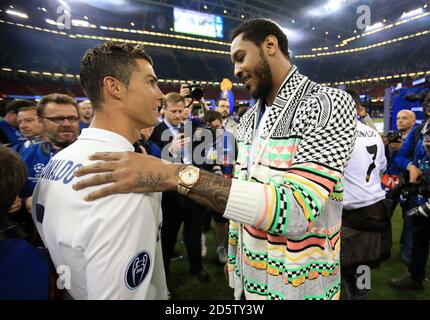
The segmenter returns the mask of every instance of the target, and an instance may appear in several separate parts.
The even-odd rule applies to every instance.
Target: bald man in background
[[[410,110],[404,109],[397,112],[396,122],[398,130],[401,134],[401,139],[397,142],[390,142],[386,139],[383,140],[386,148],[386,157],[388,161],[388,167],[381,181],[386,189],[391,190],[397,187],[402,170],[396,165],[394,160],[398,152],[402,147],[404,141],[416,123],[416,116],[414,112]],[[409,200],[400,201],[400,198],[394,199],[390,214],[393,215],[395,209],[399,203],[402,209],[403,223],[402,233],[400,241],[400,253],[402,261],[409,265],[412,245],[412,227],[410,221],[406,215],[407,208],[410,207]]]

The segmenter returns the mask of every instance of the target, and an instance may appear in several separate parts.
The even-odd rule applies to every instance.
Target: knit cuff
[[[238,180],[234,179],[232,182],[230,193],[227,204],[225,213],[224,213],[223,217],[229,219],[245,224],[254,225],[259,213],[262,210],[261,205],[264,205],[264,201],[265,185],[258,183]]]

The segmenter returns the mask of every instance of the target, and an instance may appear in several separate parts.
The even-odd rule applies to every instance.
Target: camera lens
[[[191,97],[195,100],[200,101],[202,98],[204,94],[202,89],[199,87],[194,87],[193,89],[192,87],[191,93]]]

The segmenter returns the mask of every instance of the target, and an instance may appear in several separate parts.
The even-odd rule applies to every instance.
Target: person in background
[[[79,115],[76,102],[72,97],[65,94],[54,93],[45,96],[40,100],[37,113],[42,123],[44,133],[46,137],[46,141],[32,145],[25,149],[20,154],[21,158],[26,164],[28,171],[28,177],[23,189],[20,193],[21,197],[26,198],[31,197],[35,186],[45,166],[56,153],[76,141],[79,134]],[[31,199],[27,199],[27,208],[31,202]]]
[[[209,149],[207,156],[207,165],[202,169],[207,169],[218,175],[222,175],[229,179],[233,179],[234,165],[236,157],[236,146],[235,139],[232,133],[226,130],[223,126],[224,119],[220,113],[214,110],[210,110],[205,113],[204,121],[207,127],[211,129],[214,141],[211,149]],[[225,246],[228,235],[228,219],[224,218],[217,213],[209,209],[209,217],[208,222],[210,227],[210,216],[215,220],[215,238],[217,243],[216,254],[220,263],[225,264],[228,260]],[[203,245],[203,239],[205,239],[205,233],[202,234],[202,247]]]
[[[357,91],[351,89],[347,89],[346,92],[349,93],[354,100],[356,105],[358,106],[357,109],[357,120],[366,125],[377,131],[377,130],[376,126],[368,113],[367,113],[366,109],[367,108],[362,105],[359,94]]]
[[[201,247],[201,233],[204,221],[204,217],[200,212],[202,208],[196,203],[176,192],[164,192],[162,199],[163,223],[161,237],[162,237],[163,257],[166,276],[168,278],[170,274],[170,264],[172,257],[176,256],[174,249],[181,224],[184,222],[184,235],[190,268],[190,274],[197,276],[200,281],[205,282],[209,281],[209,275],[204,269],[202,264]],[[152,135],[153,140],[161,150],[162,159],[167,153],[175,158],[175,161],[183,163],[192,163],[192,147],[188,148],[191,141],[191,137],[185,137],[183,132],[184,126],[182,122],[182,115],[185,105],[185,100],[183,96],[175,92],[166,94],[163,108],[165,112],[165,117],[163,121],[156,126]],[[196,127],[191,127],[192,135]],[[187,121],[189,126],[192,121]]]
[[[4,119],[0,120],[0,143],[8,146],[13,147],[18,144],[25,142],[25,137],[21,133],[18,128],[17,119],[17,115],[19,111],[22,107],[27,107],[33,105],[33,102],[26,100],[13,100],[7,104],[5,109],[6,113]]]
[[[422,290],[424,287],[426,265],[429,253],[430,219],[424,215],[419,214],[413,215],[409,214],[411,210],[428,203],[429,199],[425,195],[417,194],[412,196],[408,203],[406,216],[411,228],[411,237],[410,260],[408,264],[408,273],[394,278],[390,280],[390,285],[397,289],[403,289]],[[421,125],[415,127],[411,130],[395,158],[395,162],[400,169],[409,171],[409,183],[416,184],[422,179],[423,172],[430,170],[430,156],[428,150],[428,145],[430,130],[430,94],[428,94],[422,104],[423,109],[427,118]]]
[[[80,118],[79,125],[81,130],[84,128],[88,128],[92,120],[93,116],[93,108],[91,102],[92,101],[86,100],[81,102],[78,105],[78,109]]]
[[[222,98],[217,101],[217,102],[215,111],[219,112],[222,116],[223,122],[222,120],[222,124],[223,128],[231,133],[235,136],[238,128],[238,124],[230,114],[230,106],[228,100]]]
[[[48,257],[44,251],[31,245],[26,239],[26,234],[10,231],[18,227],[8,220],[9,212],[8,212],[18,193],[21,189],[26,179],[27,170],[25,165],[16,153],[4,146],[0,145],[0,238],[0,300],[45,300],[50,298],[50,295],[53,291],[51,280],[53,276]]]
[[[386,191],[394,190],[398,186],[401,175],[407,172],[401,169],[396,163],[395,159],[398,153],[401,149],[406,138],[414,127],[416,122],[416,116],[414,112],[410,110],[404,109],[398,112],[396,118],[397,131],[386,136],[384,140],[384,144],[386,148],[386,157],[388,161],[388,166],[386,171],[383,176],[381,181]],[[406,212],[414,205],[410,203],[410,199],[400,198],[400,196],[396,196],[393,202],[390,214],[392,216],[398,204],[400,204],[403,222],[402,231],[400,241],[400,256],[403,262],[407,265],[409,264],[411,259],[412,237],[412,223],[411,218],[407,216]],[[415,134],[414,145],[411,150],[415,150],[418,136]],[[408,157],[412,160],[413,152],[411,152]],[[420,125],[422,129],[424,123]],[[414,132],[419,133],[419,130]]]
[[[33,106],[24,107],[19,110],[17,117],[17,123],[21,133],[27,140],[24,142],[17,145],[12,149],[19,153],[26,148],[33,144],[35,144],[44,141],[44,132],[43,125],[41,120],[37,114],[37,108],[36,104],[31,105]]]
[[[385,192],[382,188],[380,174],[385,170],[387,163],[382,138],[376,130],[358,121],[356,142],[350,159],[344,171],[344,193],[341,234],[341,273],[342,281],[351,300],[368,300],[368,289],[358,288],[359,274],[357,268],[363,264],[374,269],[390,257],[392,239],[391,228],[391,223],[388,213],[389,206],[385,202]],[[356,104],[357,109],[361,106]]]

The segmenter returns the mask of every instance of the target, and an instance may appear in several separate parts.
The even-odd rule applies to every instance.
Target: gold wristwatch
[[[183,195],[187,195],[193,186],[194,186],[198,183],[200,169],[196,167],[190,165],[185,167],[179,171],[178,192],[179,193]]]

